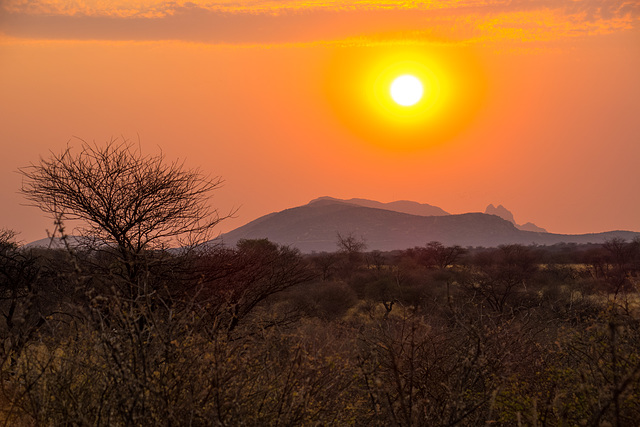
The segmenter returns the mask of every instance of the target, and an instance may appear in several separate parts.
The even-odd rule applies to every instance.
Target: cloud
[[[627,0],[449,0],[429,2],[285,0],[281,1],[174,1],[170,2],[157,0],[128,1],[6,0],[0,14],[0,27],[6,36],[22,38],[80,40],[180,40],[212,43],[255,44],[308,43],[351,39],[425,41],[439,40],[468,41],[540,41],[607,33],[637,28],[640,21],[640,3]]]
[[[5,0],[2,7],[7,12],[17,14],[66,15],[77,16],[139,17],[156,18],[173,15],[183,9],[198,9],[215,12],[227,13],[278,14],[284,13],[317,11],[321,10],[332,11],[399,10],[424,11],[483,10],[505,12],[539,9],[564,9],[570,13],[583,12],[592,18],[598,16],[608,19],[628,13],[638,15],[640,4],[634,0],[443,0],[426,2],[408,1],[356,0],[223,0],[214,1],[200,0],[108,0]]]

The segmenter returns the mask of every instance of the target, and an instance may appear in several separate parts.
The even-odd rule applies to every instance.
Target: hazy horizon
[[[163,152],[168,160],[184,159],[186,165],[223,178],[226,184],[214,193],[210,203],[223,214],[238,208],[237,218],[222,222],[217,230],[225,233],[265,214],[305,204],[318,197],[363,198],[384,202],[409,200],[439,207],[450,213],[483,212],[489,203],[509,208],[519,223],[531,222],[553,233],[576,234],[618,230],[640,231],[640,199],[635,195],[640,178],[640,119],[640,5],[626,0],[530,2],[472,0],[419,4],[402,2],[192,1],[167,2],[162,0],[84,2],[7,0],[0,5],[0,130],[3,152],[0,158],[0,228],[14,229],[22,242],[41,239],[53,223],[19,194],[21,179],[17,169],[70,145],[79,146],[78,138],[99,143],[120,136],[139,142],[144,153]],[[409,116],[379,102],[376,86],[384,76],[406,62],[427,77],[434,97],[429,105]]]

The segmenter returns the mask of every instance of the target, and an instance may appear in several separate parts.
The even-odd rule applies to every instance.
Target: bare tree
[[[450,246],[446,247],[438,241],[431,241],[426,246],[427,251],[435,264],[438,268],[443,269],[455,264],[467,251],[459,245]]]
[[[404,251],[404,255],[412,259],[419,264],[429,268],[436,268],[443,270],[453,265],[460,260],[461,257],[467,253],[467,250],[458,245],[450,246],[445,246],[441,243],[437,241],[431,241],[426,246],[411,248]]]
[[[339,252],[344,259],[343,271],[343,275],[347,276],[351,275],[354,271],[362,265],[364,260],[363,252],[367,247],[364,238],[358,238],[352,232],[345,235],[338,232],[337,235]]]
[[[24,347],[37,332],[45,320],[42,308],[42,298],[39,294],[38,284],[40,273],[36,258],[31,252],[20,249],[14,240],[16,233],[11,230],[0,229],[0,366],[10,357],[14,363],[13,355]]]
[[[531,281],[534,275],[539,269],[537,254],[528,247],[516,244],[502,245],[495,249],[476,255],[473,262],[475,266],[459,278],[459,282],[465,291],[472,295],[478,295],[484,298],[485,302],[497,313],[503,313],[518,294],[526,290],[527,282]]]
[[[353,254],[359,254],[366,249],[367,246],[363,238],[357,238],[353,233],[349,233],[343,236],[339,231],[337,234],[338,241],[337,244],[340,252],[342,252],[350,255]]]
[[[620,238],[615,238],[606,241],[602,246],[608,262],[604,270],[606,274],[607,291],[614,293],[614,299],[621,292],[633,289],[633,278],[637,276],[640,258],[640,240],[636,238],[630,242]]]
[[[203,241],[209,237],[213,226],[221,220],[216,210],[211,209],[208,204],[208,195],[222,184],[221,178],[202,175],[198,169],[186,169],[183,163],[175,161],[167,164],[164,154],[148,155],[141,154],[139,147],[127,140],[113,139],[102,145],[82,141],[78,151],[69,146],[59,154],[52,152],[49,158],[41,158],[38,163],[19,169],[23,177],[22,191],[28,200],[58,221],[71,220],[81,220],[80,234],[115,250],[126,266],[127,274],[131,280],[138,274],[137,259],[144,251],[166,247],[170,244],[185,245]]]
[[[220,310],[225,312],[220,318],[227,317],[227,333],[233,332],[242,320],[246,318],[260,304],[271,296],[303,283],[308,282],[318,277],[308,261],[303,258],[298,250],[276,244],[264,239],[239,240],[236,249],[216,248],[208,254],[204,254],[199,262],[203,264],[198,271],[204,289],[200,290],[200,298],[207,301],[213,311]]]

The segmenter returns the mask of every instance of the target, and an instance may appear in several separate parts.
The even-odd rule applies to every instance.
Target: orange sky
[[[45,236],[52,223],[35,208],[24,206],[17,170],[51,151],[60,151],[73,136],[100,142],[118,135],[140,140],[144,151],[163,150],[169,158],[185,158],[186,164],[223,177],[225,185],[211,201],[223,213],[239,207],[237,218],[221,224],[220,231],[227,231],[267,213],[303,204],[319,196],[372,198],[383,202],[404,199],[436,205],[452,213],[483,211],[488,203],[505,205],[520,223],[530,221],[557,233],[581,233],[620,229],[640,231],[640,2],[620,0],[449,0],[433,2],[353,1],[109,1],[5,0],[0,5],[0,183],[0,226],[20,231],[19,239],[28,242]],[[401,63],[433,76],[440,90],[438,101],[408,118],[381,103],[374,87]]]

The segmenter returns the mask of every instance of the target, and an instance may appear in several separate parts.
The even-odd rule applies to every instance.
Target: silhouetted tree
[[[449,246],[445,246],[441,243],[436,241],[432,241],[423,247],[416,247],[408,249],[403,252],[403,255],[411,259],[418,264],[428,268],[435,268],[444,269],[456,263],[467,251],[459,245]]]
[[[346,276],[350,276],[364,261],[363,251],[367,248],[367,246],[363,238],[357,238],[352,232],[344,235],[339,232],[337,234],[338,239],[337,243],[339,251],[345,261],[343,266],[344,270],[343,274]]]
[[[51,153],[50,157],[20,169],[23,178],[22,191],[28,200],[58,221],[71,220],[81,220],[81,235],[90,239],[99,246],[111,248],[123,262],[127,278],[133,282],[140,272],[140,257],[144,251],[162,248],[170,244],[188,245],[203,241],[208,238],[211,230],[222,218],[208,204],[209,194],[221,185],[221,179],[202,175],[199,170],[186,169],[182,163],[176,162],[167,163],[163,154],[143,155],[137,146],[126,140],[113,139],[103,145],[82,142],[77,152],[69,146],[59,154]]]
[[[358,254],[365,250],[367,246],[364,239],[355,237],[352,233],[345,235],[338,232],[337,235],[338,240],[337,244],[340,251],[349,254]]]
[[[456,263],[460,258],[460,257],[466,253],[465,249],[458,245],[449,246],[445,246],[439,242],[433,241],[426,245],[427,252],[437,268],[444,269]]]
[[[482,296],[487,304],[498,313],[502,313],[517,294],[525,290],[528,282],[539,269],[539,265],[537,261],[537,255],[531,248],[516,244],[498,246],[500,248],[477,254],[474,259],[473,268],[460,278],[460,282],[465,290],[472,294]]]
[[[21,250],[14,241],[15,233],[10,230],[1,229],[0,234],[0,355],[0,365],[4,362],[6,358],[19,352],[28,342],[43,324],[45,319],[41,309],[41,299],[38,293],[37,283],[40,272],[36,257],[29,252]]]
[[[632,278],[637,275],[640,265],[640,240],[638,239],[628,242],[623,239],[615,238],[604,242],[603,247],[610,267],[607,270],[607,275],[606,279],[609,286],[608,290],[616,296],[622,291],[629,291],[632,287]]]
[[[327,281],[333,278],[337,271],[338,270],[340,258],[338,254],[334,252],[331,253],[323,252],[321,253],[312,255],[310,258],[313,263],[316,267],[320,274],[323,281]]]
[[[211,308],[226,323],[225,330],[230,333],[261,303],[271,296],[297,285],[315,279],[317,275],[305,258],[303,258],[298,250],[273,243],[266,239],[245,239],[239,241],[236,248],[215,248],[201,257],[200,264],[202,288],[198,291],[200,300],[207,301]]]

